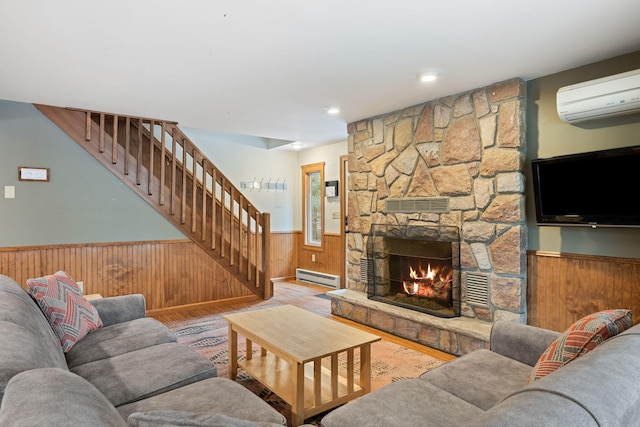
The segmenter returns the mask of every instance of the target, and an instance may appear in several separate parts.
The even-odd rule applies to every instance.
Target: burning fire
[[[419,268],[421,276],[418,276],[418,273],[410,266],[409,265],[410,271],[410,278],[415,279],[420,279],[424,278],[433,280],[435,276],[435,272],[431,269],[431,265],[429,262],[426,273],[420,266]]]
[[[452,271],[442,271],[438,272],[436,269],[432,269],[430,262],[425,270],[421,264],[415,269],[409,265],[409,274],[410,280],[403,281],[403,287],[406,294],[411,295],[416,295],[440,299],[444,299],[448,298],[449,291],[451,287],[452,275]]]

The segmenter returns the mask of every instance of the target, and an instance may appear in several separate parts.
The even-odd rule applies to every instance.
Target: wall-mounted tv
[[[542,225],[561,225],[566,226],[575,225],[597,227],[603,226],[616,227],[640,227],[640,146],[629,147],[531,160],[537,224]]]

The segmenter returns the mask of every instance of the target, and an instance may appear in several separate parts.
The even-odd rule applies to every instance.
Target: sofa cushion
[[[570,398],[561,394],[539,390],[528,390],[519,392],[498,404],[471,422],[457,426],[462,427],[515,427],[569,426],[590,427],[599,427],[604,426],[596,421],[588,410]],[[627,424],[613,424],[620,426]]]
[[[409,426],[444,426],[463,425],[481,415],[484,411],[469,403],[424,380],[415,378],[395,382],[354,400],[334,410],[321,419],[322,427],[356,427],[367,426],[386,427]]]
[[[13,377],[7,386],[0,410],[0,426],[62,426],[123,427],[127,424],[112,404],[92,385],[76,375],[64,370],[56,368],[46,368],[27,371]]]
[[[486,410],[490,408],[505,397],[527,385],[528,376],[531,370],[531,366],[504,356],[489,350],[481,349],[449,362],[425,373],[419,377],[481,409]]]
[[[256,422],[268,422],[282,425],[286,425],[286,418],[260,398],[241,385],[227,378],[220,378],[216,377],[197,382],[174,390],[129,404],[117,407],[123,418],[128,418],[132,413],[141,412],[172,410],[186,411],[194,413],[200,413],[219,414],[238,419]]]
[[[72,367],[71,371],[86,379],[95,386],[116,406],[125,404],[173,389],[200,380],[216,376],[216,368],[209,360],[185,345],[174,343],[164,343],[111,357],[107,359],[95,361]]]
[[[556,339],[545,351],[540,357],[530,374],[529,382],[532,382],[548,374],[569,363],[578,357],[592,350],[609,338],[624,331],[632,326],[631,311],[619,309],[601,311],[584,317],[573,324]]]
[[[276,427],[282,425],[265,422],[256,422],[238,419],[219,414],[210,414],[194,413],[182,411],[163,410],[165,411],[153,411],[146,413],[137,412],[130,415],[127,421],[129,427],[174,427],[178,426],[199,427]]]
[[[159,344],[178,341],[175,334],[164,325],[153,318],[139,318],[134,320],[103,327],[84,337],[81,341],[77,342],[71,350],[65,354],[69,368],[95,361],[137,350]]]
[[[27,280],[27,288],[42,310],[60,341],[64,352],[68,352],[74,344],[90,332],[102,326],[102,322],[95,307],[83,298],[82,293],[77,284],[66,272],[59,271],[54,274],[34,279]]]

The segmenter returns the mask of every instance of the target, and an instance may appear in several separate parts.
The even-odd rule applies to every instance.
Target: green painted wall
[[[640,51],[630,54],[529,81],[527,85],[527,153],[526,157],[527,185],[526,193],[528,224],[528,249],[570,253],[636,258],[640,258],[640,228],[605,228],[537,226],[535,219],[535,210],[531,180],[530,163],[532,159],[635,145],[640,145],[640,114],[629,115],[572,125],[561,121],[556,112],[556,93],[559,88],[568,85],[640,68]],[[640,171],[638,171],[638,181],[629,185],[629,196],[640,200]],[[594,203],[616,203],[603,194],[593,193]]]
[[[117,179],[113,174],[103,167],[88,153],[30,104],[0,100],[0,247],[25,246],[55,244],[185,239],[184,235],[143,200]],[[18,180],[18,166],[50,167],[50,182],[27,182]],[[16,199],[4,199],[4,186],[15,186]]]

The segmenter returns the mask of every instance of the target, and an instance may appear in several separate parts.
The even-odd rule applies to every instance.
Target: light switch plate
[[[5,199],[14,199],[15,197],[15,186],[5,186],[4,189],[4,195]]]

